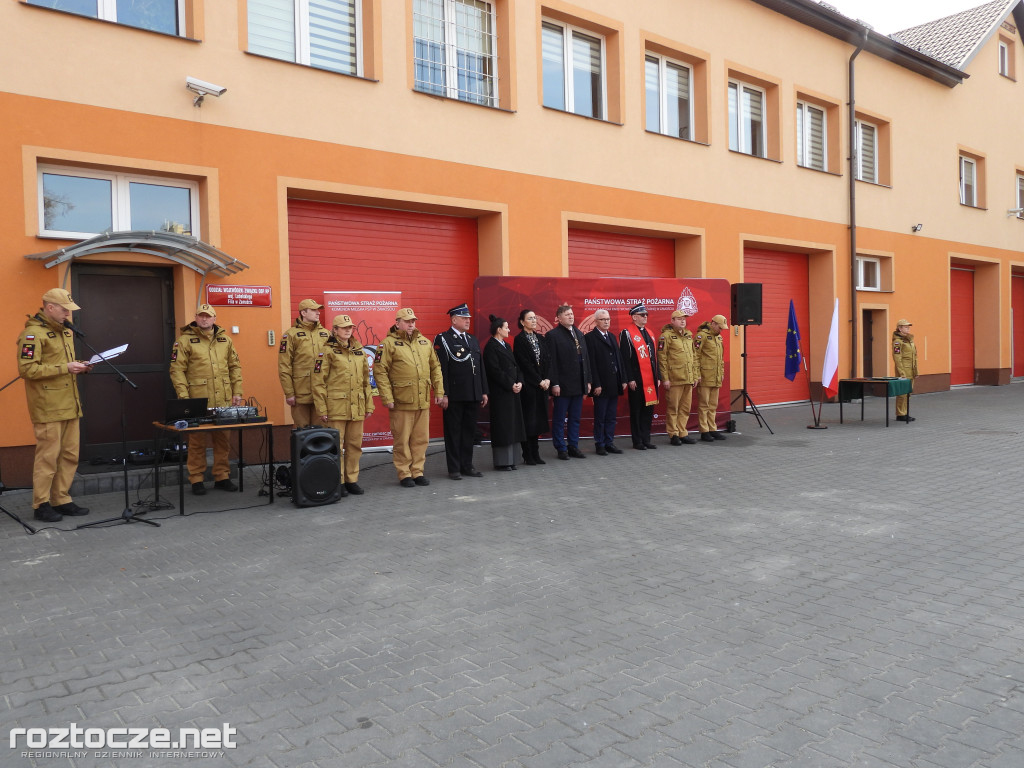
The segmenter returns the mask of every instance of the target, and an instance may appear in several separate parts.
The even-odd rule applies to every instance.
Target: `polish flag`
[[[834,310],[832,318],[828,341],[825,353],[822,376],[822,383],[826,399],[836,396],[838,392],[838,365],[839,331],[838,327],[839,321],[839,301],[835,298]]]

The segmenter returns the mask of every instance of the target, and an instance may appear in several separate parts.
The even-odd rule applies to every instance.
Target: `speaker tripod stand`
[[[743,341],[743,348],[741,353],[743,373],[742,374],[742,387],[741,391],[732,401],[733,406],[739,400],[742,406],[740,413],[750,413],[755,416],[759,427],[763,427],[768,429],[769,433],[773,435],[773,431],[764,418],[750,394],[747,388],[748,379],[747,360],[747,326],[744,324]]]

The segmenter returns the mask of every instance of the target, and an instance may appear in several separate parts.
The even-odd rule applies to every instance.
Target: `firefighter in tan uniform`
[[[341,472],[342,494],[362,495],[364,491],[358,484],[364,419],[374,412],[368,359],[361,343],[353,336],[355,325],[349,314],[335,316],[332,325],[332,338],[321,361],[314,365],[313,388],[313,401],[321,421],[329,427],[338,431],[344,456]]]
[[[18,374],[24,380],[29,413],[35,434],[36,444],[33,468],[33,506],[35,519],[47,522],[58,522],[66,515],[78,516],[87,514],[89,510],[74,503],[68,494],[78,465],[80,437],[79,423],[82,411],[76,376],[91,371],[91,366],[75,359],[72,331],[63,325],[70,319],[72,311],[80,309],[66,289],[53,289],[43,294],[41,310],[27,320],[18,340]]]
[[[322,305],[311,299],[303,299],[299,305],[299,315],[293,326],[283,331],[279,349],[279,378],[287,403],[291,408],[291,413],[295,428],[309,427],[317,417],[313,404],[312,379],[314,368],[318,362],[323,360],[331,335],[319,322]]]
[[[726,439],[725,435],[717,430],[716,417],[719,390],[724,382],[724,349],[721,331],[730,328],[724,315],[715,315],[712,319],[701,324],[693,342],[699,372],[698,393],[698,407],[699,429],[702,441],[709,442]]]
[[[429,439],[429,411],[432,388],[434,404],[441,405],[445,393],[442,378],[441,368],[432,344],[416,328],[416,316],[411,308],[403,308],[397,313],[396,322],[381,345],[379,356],[373,369],[382,404],[390,411],[391,430],[393,435],[393,460],[402,487],[427,486],[430,481],[422,475]]]
[[[700,377],[695,358],[692,332],[686,329],[686,313],[678,309],[672,313],[669,324],[664,326],[659,341],[659,357],[663,391],[666,392],[666,425],[671,445],[695,444],[697,439],[687,436],[687,424],[691,407],[693,389]]]
[[[918,375],[917,355],[916,348],[913,341],[914,337],[910,331],[912,324],[909,320],[899,319],[896,330],[892,333],[892,352],[896,375],[901,378],[907,378],[911,380],[911,389],[913,389],[913,381]],[[900,421],[911,422],[917,419],[908,415],[909,395],[898,395],[895,401],[896,419]]]
[[[210,305],[204,304],[199,307],[194,321],[181,329],[182,334],[173,346],[170,365],[170,378],[178,398],[207,398],[209,408],[242,404],[242,376],[239,358],[230,339],[223,328],[215,324],[216,312]],[[227,431],[214,431],[209,434],[213,443],[214,461],[213,469],[214,487],[226,491],[237,491],[237,486],[230,480],[230,466],[228,461],[229,437]],[[205,434],[194,433],[189,436],[188,453],[188,472],[193,494],[200,495],[207,493],[203,482],[207,466]]]

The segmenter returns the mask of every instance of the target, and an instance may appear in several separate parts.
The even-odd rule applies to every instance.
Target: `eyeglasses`
[[[648,313],[644,312],[640,312],[642,313],[636,313],[637,316],[646,317],[648,317]]]

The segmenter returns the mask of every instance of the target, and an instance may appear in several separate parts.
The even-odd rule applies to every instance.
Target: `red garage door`
[[[1013,275],[1011,281],[1012,331],[1013,355],[1012,376],[1017,377],[1024,376],[1024,275]]]
[[[747,326],[745,330],[747,350],[747,389],[755,403],[759,405],[807,400],[809,393],[806,375],[801,371],[792,382],[785,378],[785,356],[790,300],[793,300],[801,337],[801,349],[806,355],[809,345],[809,285],[807,256],[803,254],[747,249],[744,255],[744,283],[762,283],[762,325]],[[739,383],[734,374],[733,388]]]
[[[569,228],[568,236],[569,277],[675,277],[675,240]]]
[[[419,319],[418,328],[430,338],[449,326],[447,309],[463,302],[471,303],[473,283],[479,272],[477,219],[300,200],[289,200],[290,285],[293,315],[297,315],[299,301],[306,297],[321,297],[325,290],[366,291],[381,290],[402,292],[402,306],[413,306]],[[321,318],[328,325],[330,318]]]
[[[973,384],[975,379],[974,332],[974,270],[956,267],[951,269],[950,286],[951,360],[951,385]]]

